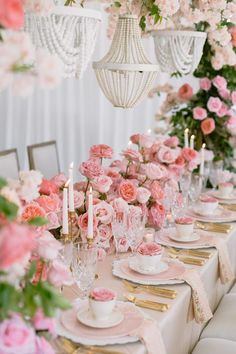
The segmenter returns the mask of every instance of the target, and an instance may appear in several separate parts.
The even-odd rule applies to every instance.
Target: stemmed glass
[[[116,255],[116,259],[118,254],[119,248],[119,243],[122,238],[126,235],[127,231],[127,214],[124,212],[117,212],[113,217],[111,225],[112,227],[112,233],[114,237],[115,247]]]
[[[146,222],[146,215],[140,214],[136,213],[138,214],[133,218],[131,225],[128,224],[126,235],[131,250],[133,256],[134,252],[137,248],[141,242],[143,238],[143,232]]]
[[[73,249],[73,257],[71,266],[74,279],[79,288],[81,292],[81,298],[83,299],[87,297],[89,293],[92,288],[95,278],[97,261],[97,251],[96,247],[89,246],[86,242],[79,242],[74,244]]]
[[[191,183],[189,189],[189,196],[192,203],[193,204],[197,201],[201,193],[202,187],[202,185],[201,176],[200,176],[196,174],[191,176]]]
[[[185,172],[180,178],[179,182],[180,188],[181,191],[184,199],[184,203],[185,207],[187,207],[188,201],[188,197],[189,189],[191,182],[191,173],[189,172]]]

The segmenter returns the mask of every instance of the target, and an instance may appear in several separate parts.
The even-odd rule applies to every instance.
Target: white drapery
[[[67,170],[70,161],[75,161],[75,166],[87,158],[89,147],[94,144],[103,143],[112,146],[116,154],[127,146],[129,136],[134,133],[145,132],[155,126],[154,115],[158,107],[158,99],[146,99],[134,109],[126,110],[115,108],[106,100],[99,87],[90,63],[88,68],[81,80],[71,79],[64,80],[60,86],[51,91],[36,90],[33,95],[28,98],[21,98],[14,96],[8,91],[0,94],[0,150],[14,147],[18,148],[21,169],[28,169],[28,161],[26,151],[26,146],[32,144],[56,139],[58,146],[61,170]],[[106,36],[106,15],[103,11],[103,19],[94,54],[92,60],[99,60],[108,50],[110,43]],[[145,48],[151,60],[155,63],[154,48],[152,38],[144,39]]]

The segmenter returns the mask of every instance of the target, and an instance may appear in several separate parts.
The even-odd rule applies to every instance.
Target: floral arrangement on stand
[[[11,181],[7,184],[6,180],[0,179],[0,352],[12,354],[18,353],[25,354],[53,354],[54,350],[48,340],[55,337],[55,322],[54,318],[57,309],[66,309],[71,306],[59,293],[57,289],[72,283],[72,277],[69,270],[59,257],[59,253],[62,248],[62,244],[54,238],[48,230],[46,215],[43,209],[34,200],[39,197],[39,188],[42,178],[41,174],[35,171],[21,173],[20,181]]]
[[[61,62],[57,57],[52,55],[44,49],[36,49],[32,43],[29,34],[22,31],[24,24],[24,10],[43,13],[45,11],[49,11],[54,2],[47,0],[39,0],[35,1],[25,0],[1,0],[0,3],[0,91],[10,87],[14,93],[20,96],[27,96],[31,94],[36,84],[42,88],[52,88],[60,83],[62,76]]]

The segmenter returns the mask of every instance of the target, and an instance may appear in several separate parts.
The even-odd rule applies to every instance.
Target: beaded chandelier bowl
[[[81,78],[83,73],[86,69],[89,61],[93,53],[101,19],[101,15],[99,11],[78,8],[65,6],[56,6],[50,14],[44,15],[26,14],[25,19],[25,30],[29,32],[36,47],[43,47],[48,49],[52,54],[56,54],[62,62],[64,74],[62,75],[66,78],[71,77]]]
[[[141,40],[141,36],[137,16],[131,15],[125,15],[119,17],[116,29],[111,46],[108,52],[102,60],[92,64],[95,71],[98,82],[104,94],[111,103],[116,107],[129,108],[133,107],[143,100],[149,91],[159,69],[159,65],[154,65],[150,63],[145,54]]]
[[[193,31],[169,30],[158,30],[156,31],[152,31],[152,35],[154,39],[156,57],[159,65],[160,65],[161,71],[169,73],[179,72],[180,74],[185,75],[189,74],[194,72],[198,65],[201,59],[203,53],[203,49],[206,38],[206,33],[202,32]]]

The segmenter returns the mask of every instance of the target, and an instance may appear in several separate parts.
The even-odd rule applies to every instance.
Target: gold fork
[[[133,303],[137,306],[154,310],[163,312],[167,311],[170,307],[170,305],[165,303],[161,303],[154,301],[141,299],[136,297],[131,294],[125,294],[124,296],[128,301]]]
[[[175,299],[177,295],[177,293],[175,290],[169,289],[160,288],[151,286],[138,284],[130,283],[129,281],[125,280],[122,281],[126,287],[129,292],[131,292],[142,291],[142,290],[150,294],[162,297],[171,299]]]
[[[196,257],[207,259],[209,259],[212,255],[212,253],[207,251],[203,251],[192,249],[177,249],[173,247],[168,247],[168,251],[169,250],[175,254],[191,256]]]
[[[232,230],[232,226],[227,224],[210,223],[206,223],[197,221],[195,223],[196,227],[205,231],[210,231],[220,233],[228,233]]]
[[[105,348],[97,346],[87,345],[85,345],[74,343],[70,340],[64,337],[60,337],[57,339],[57,343],[65,349],[66,353],[71,354],[76,354],[82,352],[86,354],[122,354],[121,352],[115,351]]]
[[[177,254],[174,252],[170,250],[168,250],[168,255],[169,257],[174,259],[178,259],[182,262],[186,264],[199,266],[203,266],[206,262],[206,260],[204,259],[200,259],[184,256]]]

